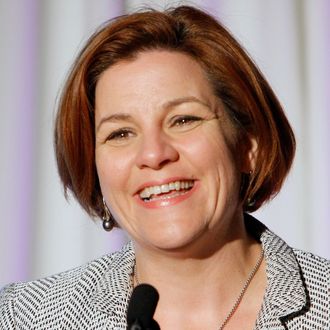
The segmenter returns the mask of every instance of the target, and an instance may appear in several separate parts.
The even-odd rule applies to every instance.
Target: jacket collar
[[[308,305],[308,295],[301,272],[301,270],[293,250],[280,238],[272,232],[264,225],[250,215],[245,215],[245,219],[248,230],[253,232],[257,239],[259,238],[263,248],[266,262],[267,286],[261,313],[258,318],[277,319],[282,322],[289,318],[302,313]]]
[[[94,292],[92,299],[93,304],[96,309],[104,313],[113,314],[117,316],[126,314],[128,303],[133,287],[131,278],[135,262],[135,255],[132,242],[129,242],[118,252],[113,255],[111,266],[104,274]]]

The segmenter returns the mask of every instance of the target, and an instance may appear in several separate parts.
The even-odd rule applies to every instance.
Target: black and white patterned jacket
[[[22,330],[69,329],[126,329],[126,310],[131,291],[131,276],[135,257],[132,244],[128,243],[121,251],[103,257],[91,262],[84,266],[50,277],[27,283],[11,284],[2,290],[0,296],[0,330],[18,329]],[[262,243],[267,264],[267,272],[268,284],[262,308],[259,314],[255,329],[287,329],[292,330],[311,329],[330,330],[330,262],[312,254],[292,249],[282,240],[253,218],[248,215],[249,229]]]

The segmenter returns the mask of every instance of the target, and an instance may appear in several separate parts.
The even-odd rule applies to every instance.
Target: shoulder
[[[260,315],[259,324],[262,329],[271,327],[271,324],[285,324],[287,329],[325,329],[325,325],[329,325],[330,319],[330,261],[311,253],[292,248],[282,239],[250,215],[247,219],[253,236],[260,240],[263,247],[266,262],[267,284],[267,289],[264,300],[262,313]]]
[[[44,278],[33,281],[21,283],[13,283],[6,286],[0,291],[0,329],[13,329],[22,324],[27,325],[31,323],[35,315],[34,311],[35,311],[47,295],[51,295],[54,289],[56,291],[60,288],[65,288],[64,292],[64,296],[69,296],[74,281],[82,274],[85,267],[79,267],[79,268]],[[57,300],[56,294],[54,297]]]
[[[46,294],[55,288],[59,289],[61,288],[65,288],[65,294],[69,293],[71,288],[87,273],[91,276],[109,267],[114,256],[115,255],[110,254],[89,262],[87,264],[47,277],[27,282],[9,284],[2,289],[1,294],[1,304],[4,298],[6,300],[19,299],[23,297],[27,299],[31,296],[31,301],[37,302],[43,298],[45,294]]]
[[[15,295],[15,286],[16,285],[12,284],[7,286],[0,291],[0,329],[15,329],[14,312],[13,303]]]
[[[122,250],[102,257],[92,261],[82,266],[54,275],[29,282],[8,284],[0,292],[0,329],[13,329],[17,326],[24,325],[23,329],[27,329],[35,323],[36,314],[47,313],[55,316],[60,320],[62,316],[64,306],[66,306],[73,294],[77,292],[82,294],[87,291],[98,285],[105,273],[113,268],[120,262],[125,262],[126,255],[124,251],[131,248],[126,245]]]
[[[330,261],[323,258],[312,253],[296,249],[292,249],[297,259],[297,261],[300,267],[301,273],[306,285],[309,288],[309,292],[313,295],[317,295],[319,297],[317,301],[321,304],[327,302],[327,309],[330,305]]]
[[[293,248],[293,251],[296,256],[299,263],[305,270],[318,273],[319,272],[321,272],[320,276],[321,275],[327,275],[323,273],[325,271],[328,275],[330,271],[330,260],[328,260],[312,253]]]

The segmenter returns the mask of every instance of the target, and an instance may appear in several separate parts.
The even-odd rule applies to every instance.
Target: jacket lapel
[[[262,326],[267,328],[276,324],[281,328],[286,321],[302,313],[308,304],[308,296],[298,262],[292,249],[280,238],[264,227],[264,231],[261,235],[260,239],[262,243],[267,264],[267,287],[263,305],[258,321]]]
[[[131,242],[125,246],[121,253],[113,261],[112,266],[103,278],[93,296],[91,301],[94,309],[103,315],[109,315],[109,322],[112,326],[111,329],[126,329],[126,316],[129,299],[133,288],[131,277],[135,261],[135,256]]]
[[[123,249],[110,257],[106,256],[97,263],[89,267],[74,289],[67,306],[60,329],[88,329],[92,330],[111,329],[126,329],[126,312],[129,299],[132,289],[130,277],[132,272],[135,260],[135,256],[132,247],[132,243],[128,243]]]

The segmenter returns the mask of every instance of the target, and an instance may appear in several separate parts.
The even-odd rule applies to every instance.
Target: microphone
[[[130,300],[128,307],[127,318],[127,330],[161,330],[158,324],[153,318],[154,313],[159,299],[159,295],[156,289],[152,286],[148,284],[140,284],[134,288]]]

